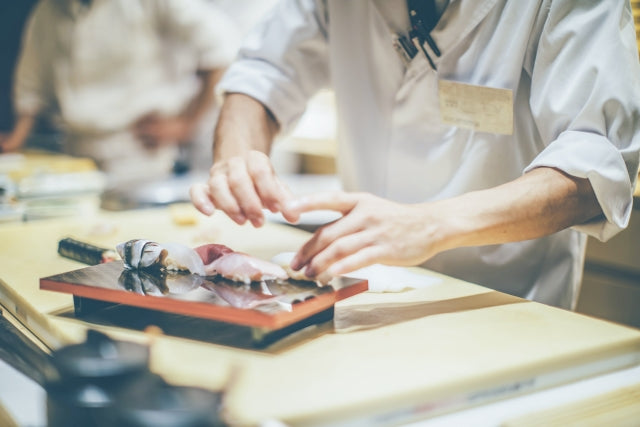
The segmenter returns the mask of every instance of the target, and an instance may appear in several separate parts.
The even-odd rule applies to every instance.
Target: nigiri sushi
[[[177,243],[168,243],[162,244],[144,239],[135,239],[117,245],[116,249],[128,269],[150,270],[157,269],[167,272],[188,272],[203,276],[213,276],[218,275],[227,279],[248,284],[254,281],[277,280],[285,280],[290,277],[280,265],[236,251],[224,245],[218,244],[206,244],[193,249]]]
[[[303,270],[295,270],[291,268],[291,262],[296,254],[293,252],[284,252],[274,256],[271,261],[284,269],[289,278],[293,280],[314,281],[319,285],[326,285],[332,280],[332,276],[325,272],[315,277],[310,277],[305,274]]]
[[[284,269],[278,265],[262,259],[257,258],[241,252],[237,252],[224,245],[216,244],[206,244],[195,249],[204,263],[204,270],[207,275],[219,275],[225,278],[235,281],[242,282],[247,284],[253,281],[276,280],[285,280],[289,277]]]
[[[155,268],[178,272],[188,272],[204,276],[205,274],[203,261],[195,250],[184,245],[176,243],[170,243],[162,244],[144,239],[134,239],[117,245],[116,250],[124,262],[126,267],[132,269],[151,269]]]

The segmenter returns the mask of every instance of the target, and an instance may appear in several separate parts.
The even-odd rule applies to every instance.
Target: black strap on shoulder
[[[436,25],[439,18],[434,0],[407,0],[407,3],[412,29],[426,36]]]

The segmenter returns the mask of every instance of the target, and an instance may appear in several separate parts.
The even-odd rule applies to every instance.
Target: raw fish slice
[[[207,272],[212,271],[222,276],[231,280],[247,283],[252,281],[275,280],[275,279],[286,280],[288,277],[287,273],[279,266],[270,262],[253,257],[243,253],[234,252],[221,257],[205,267]]]
[[[167,251],[167,255],[162,262],[163,266],[169,271],[185,271],[204,276],[205,274],[204,264],[198,253],[193,249],[184,245],[176,243],[167,243],[162,245]]]
[[[236,252],[223,245],[215,245],[204,245],[196,248],[196,252],[200,255],[205,265],[204,267],[206,275],[219,275],[231,280],[246,283],[254,281],[273,280],[278,279],[285,280],[289,277],[284,270],[279,266],[273,263],[240,252]]]
[[[309,281],[316,282],[317,284],[322,286],[328,284],[332,280],[332,276],[325,272],[316,277],[310,277],[305,274],[303,269],[299,270],[295,270],[291,268],[291,262],[296,253],[292,252],[284,252],[274,256],[271,261],[284,269],[290,279],[294,280]]]
[[[226,254],[235,252],[230,248],[221,244],[205,244],[194,249],[198,254],[205,265],[209,264]]]

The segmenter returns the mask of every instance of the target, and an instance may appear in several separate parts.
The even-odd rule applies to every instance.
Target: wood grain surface
[[[0,286],[13,301],[13,312],[33,318],[39,326],[61,334],[73,341],[83,340],[88,328],[100,330],[114,338],[146,343],[151,347],[151,368],[171,383],[226,390],[226,417],[236,425],[258,425],[273,418],[291,425],[336,425],[355,420],[361,425],[393,425],[589,377],[640,363],[640,331],[503,294],[480,286],[418,268],[410,270],[429,279],[442,279],[425,288],[394,293],[361,293],[335,303],[335,313],[345,327],[339,331],[328,321],[259,350],[203,341],[188,335],[172,335],[159,331],[144,331],[77,318],[68,314],[73,307],[71,294],[41,290],[38,279],[82,268],[80,264],[56,255],[58,240],[68,236],[104,247],[114,247],[118,242],[144,237],[161,242],[176,241],[193,247],[205,243],[218,243],[266,259],[280,252],[296,250],[311,235],[288,226],[270,223],[260,229],[236,225],[220,214],[186,226],[175,224],[168,209],[153,210],[102,214],[93,218],[57,220],[0,226]],[[178,325],[185,316],[170,319]]]

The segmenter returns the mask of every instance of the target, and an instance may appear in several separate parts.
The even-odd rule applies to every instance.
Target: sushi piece
[[[145,270],[154,269],[160,269],[172,272],[188,272],[204,276],[205,274],[203,261],[195,250],[184,245],[173,243],[162,244],[144,239],[134,239],[117,245],[116,250],[124,262],[126,267],[130,269],[141,269]]]
[[[241,252],[237,252],[224,245],[216,244],[207,244],[196,248],[195,250],[200,256],[204,264],[204,269],[207,276],[219,275],[227,279],[248,284],[254,281],[277,280],[286,280],[288,276],[285,270],[277,264],[251,256]]]
[[[205,276],[204,264],[200,256],[194,249],[178,243],[166,243],[162,246],[169,252],[163,263],[164,267],[170,272],[190,272],[201,276]]]
[[[142,269],[156,267],[160,267],[162,264],[162,260],[166,257],[167,253],[158,243],[143,239],[134,239],[117,245],[116,250],[121,258],[124,262],[126,267],[133,269]]]
[[[291,262],[296,254],[293,252],[284,252],[274,256],[271,261],[284,269],[290,279],[295,280],[316,282],[318,285],[323,286],[329,284],[333,277],[325,272],[322,273],[316,277],[310,277],[305,274],[303,269],[299,270],[295,270],[291,268]]]
[[[213,276],[217,275],[230,280],[248,284],[254,281],[277,280],[285,280],[289,278],[285,270],[280,266],[271,262],[251,256],[245,253],[235,251],[225,245],[217,244],[207,244],[193,249],[177,243],[169,243],[163,244],[143,239],[135,239],[117,245],[116,249],[128,269],[149,271],[154,270],[169,273],[192,273],[202,276]]]

